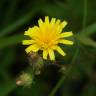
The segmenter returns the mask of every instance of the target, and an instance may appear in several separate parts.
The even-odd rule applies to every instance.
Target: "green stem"
[[[66,77],[66,76],[63,75],[59,81],[53,89],[52,92],[48,95],[50,96],[54,96],[55,94],[62,84]],[[66,73],[67,77],[69,72],[69,71],[69,69]]]
[[[50,92],[49,96],[54,96],[58,89],[59,89],[63,82],[66,78],[68,76],[69,76],[70,73],[75,63],[74,63],[77,57],[79,51],[78,47],[73,57],[71,62],[71,66],[61,78],[53,89],[51,93]]]

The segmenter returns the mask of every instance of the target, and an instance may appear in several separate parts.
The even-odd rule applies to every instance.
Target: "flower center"
[[[40,32],[41,34],[36,38],[38,38],[37,42],[38,44],[41,48],[42,49],[46,49],[50,48],[56,44],[58,44],[58,35],[56,31],[57,31],[55,27],[54,29],[54,26],[50,27],[46,26],[45,29],[39,31],[42,31]]]

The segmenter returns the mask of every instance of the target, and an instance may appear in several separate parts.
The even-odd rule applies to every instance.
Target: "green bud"
[[[29,56],[28,60],[29,58],[29,62],[35,75],[39,75],[40,74],[42,69],[44,65],[42,57],[40,57],[37,53],[31,52],[29,55]]]
[[[30,86],[33,82],[33,76],[29,73],[23,73],[17,78],[16,83],[17,85],[22,86]]]

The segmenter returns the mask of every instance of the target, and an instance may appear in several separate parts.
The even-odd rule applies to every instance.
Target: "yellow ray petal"
[[[53,50],[52,49],[48,49],[48,53],[49,53],[50,60],[55,60],[55,55]]]
[[[49,24],[49,17],[47,16],[45,16],[45,23],[48,24]]]
[[[62,39],[58,42],[64,44],[73,45],[74,42],[69,40]]]
[[[56,18],[52,18],[50,24],[50,25],[54,25],[56,20]]]
[[[59,18],[56,22],[57,25],[60,24],[60,20]]]
[[[64,21],[60,24],[61,28],[63,28],[67,25],[67,21]]]
[[[32,44],[34,45],[31,45],[24,50],[28,53],[32,51],[35,52],[37,52],[39,50],[39,46],[38,48],[37,44]]]
[[[65,21],[61,22],[61,23],[58,27],[58,33],[61,33],[63,29],[67,24],[67,23],[68,22]]]
[[[59,46],[55,46],[52,48],[62,55],[65,56],[66,54]]]
[[[64,32],[60,34],[60,36],[61,38],[66,37],[72,36],[73,35],[72,31],[68,32]]]
[[[38,21],[39,27],[42,27],[44,23],[43,23],[42,19],[39,19]]]
[[[27,45],[35,43],[35,41],[33,40],[23,40],[22,43],[23,45]]]
[[[31,33],[34,29],[34,27],[32,28],[30,28],[26,31],[25,31],[24,35],[30,35]]]
[[[47,59],[48,53],[48,51],[47,50],[43,50],[43,58],[46,59]]]
[[[28,36],[32,37],[38,34],[39,32],[39,28],[37,26],[33,26],[35,27],[30,28],[26,31],[25,31],[24,35],[28,35]]]

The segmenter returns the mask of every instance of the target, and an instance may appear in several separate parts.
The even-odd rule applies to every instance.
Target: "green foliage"
[[[0,96],[14,96],[14,94],[17,96],[70,96],[96,96],[96,64],[95,66],[96,60],[96,11],[95,13],[96,5],[95,7],[96,1],[94,0],[62,0],[10,0],[0,0],[0,14],[1,12],[0,19],[0,56],[1,60],[0,69]],[[23,32],[26,30],[30,27],[34,26],[39,18],[45,18],[43,17],[47,15],[53,17],[59,18],[62,20],[67,20],[69,24],[68,27],[73,31],[74,35],[74,43],[75,43],[73,47],[68,46],[68,47],[63,46],[68,54],[66,57],[62,57],[57,54],[57,62],[61,65],[63,64],[66,68],[65,72],[63,74],[59,72],[59,71],[56,65],[55,66],[51,65],[47,62],[50,66],[46,68],[43,68],[41,73],[36,79],[34,83],[30,88],[24,88],[16,85],[15,82],[17,75],[24,70],[26,70],[26,66],[29,64],[26,64],[27,58],[25,54],[24,48],[21,43],[24,38]]]

